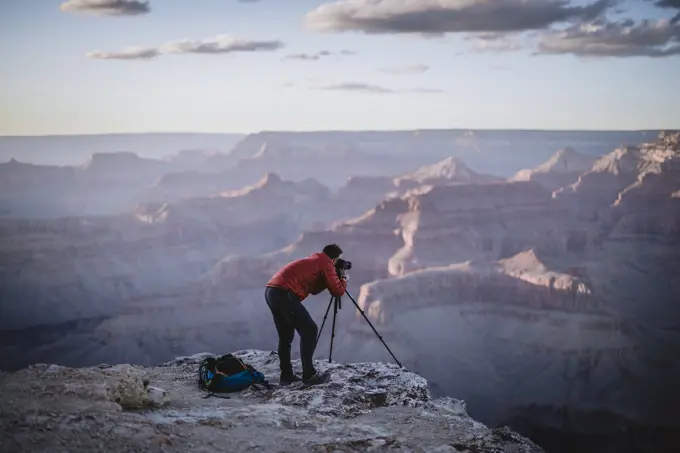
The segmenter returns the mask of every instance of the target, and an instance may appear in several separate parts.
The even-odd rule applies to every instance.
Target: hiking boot
[[[304,385],[315,385],[323,383],[328,379],[328,374],[326,373],[320,373],[316,372],[311,376],[307,378],[303,378],[302,381]]]
[[[301,378],[294,374],[284,374],[282,373],[280,377],[280,385],[288,385],[294,382],[298,382],[301,381]]]

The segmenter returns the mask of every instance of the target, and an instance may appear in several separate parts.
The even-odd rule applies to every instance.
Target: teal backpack
[[[232,354],[228,354],[218,357],[210,357],[205,359],[200,363],[198,371],[198,388],[209,392],[204,398],[212,396],[218,396],[214,393],[224,393],[237,392],[246,389],[252,385],[261,384],[267,387],[270,387],[264,375]],[[223,398],[230,398],[227,396],[220,396]]]

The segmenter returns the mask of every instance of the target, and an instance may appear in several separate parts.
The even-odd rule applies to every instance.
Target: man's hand
[[[341,269],[337,270],[338,277],[342,280],[344,280],[347,282],[349,282],[349,277],[345,270],[339,270]]]

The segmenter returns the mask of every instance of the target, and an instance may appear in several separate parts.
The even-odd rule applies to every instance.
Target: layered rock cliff
[[[330,372],[330,381],[312,388],[305,388],[297,384],[284,388],[276,386],[270,389],[251,388],[231,395],[229,399],[206,398],[196,385],[197,368],[201,359],[212,354],[181,357],[158,366],[145,368],[128,365],[109,365],[80,369],[67,368],[56,365],[38,364],[16,372],[0,374],[0,396],[4,403],[0,412],[0,441],[8,450],[60,450],[67,444],[70,451],[146,451],[181,452],[212,448],[226,448],[236,451],[251,449],[266,452],[292,451],[307,452],[335,451],[352,452],[397,450],[439,452],[481,451],[543,452],[540,447],[506,427],[492,430],[468,416],[464,402],[450,398],[432,399],[424,378],[393,365],[381,363],[330,364],[317,362],[318,370]],[[273,384],[279,379],[277,354],[244,349],[234,354],[263,373]]]
[[[674,389],[680,376],[677,362],[680,289],[678,239],[677,137],[671,134],[644,146],[617,150],[580,176],[575,185],[553,192],[535,180],[496,183],[422,186],[378,203],[359,217],[338,222],[328,229],[319,224],[281,244],[292,244],[255,257],[238,253],[238,248],[257,227],[252,224],[228,235],[234,247],[224,251],[214,237],[197,228],[189,248],[178,248],[176,255],[149,253],[151,269],[174,283],[202,275],[201,279],[170,292],[129,299],[116,307],[125,309],[104,320],[91,319],[97,326],[82,325],[76,338],[39,329],[30,335],[46,335],[45,342],[25,353],[15,337],[2,337],[5,351],[12,344],[14,356],[68,357],[71,363],[94,362],[112,357],[152,364],[155,356],[166,358],[243,341],[265,348],[276,342],[270,316],[264,303],[262,287],[280,265],[337,241],[345,251],[344,257],[354,262],[349,286],[399,359],[428,378],[434,393],[465,396],[473,413],[490,425],[511,419],[518,411],[525,414],[530,406],[616,412],[643,423],[671,421],[680,398]],[[334,348],[334,358],[345,360],[390,360],[383,345],[345,297]],[[192,207],[188,204],[159,204],[141,212],[149,242],[158,240],[160,228],[207,224],[203,209],[215,200]],[[167,262],[184,263],[182,256],[190,256],[193,264],[195,247],[221,262],[200,272],[192,263],[189,271],[158,272]],[[327,293],[304,302],[319,324],[329,298]],[[41,262],[44,256],[39,247],[27,254],[20,248],[11,252],[28,263]],[[112,260],[99,266],[117,271],[118,255],[104,253],[105,248],[96,254]],[[106,228],[94,221],[94,228],[104,235],[120,230],[124,238],[132,237],[126,228]],[[35,231],[34,244],[49,243],[49,226]],[[328,322],[318,349],[318,358],[328,353]],[[241,204],[224,195],[224,212]],[[259,193],[257,188],[240,191],[235,199]],[[221,223],[232,219],[219,208],[216,215]],[[59,292],[51,287],[39,296],[51,297]],[[277,206],[264,202],[263,215]],[[50,264],[61,273],[69,268]],[[95,259],[82,265],[94,269]],[[41,281],[36,272],[31,283]],[[129,248],[143,249],[138,242]],[[17,269],[16,262],[4,269]]]
[[[403,245],[389,261],[388,268],[391,275],[400,275],[413,270],[482,258],[491,259],[506,258],[532,246],[548,249],[565,249],[571,234],[570,225],[577,228],[569,218],[569,212],[551,199],[551,194],[535,182],[504,183],[439,186],[406,196],[409,208],[399,215],[399,232],[403,240]]]
[[[503,179],[494,176],[479,174],[469,169],[461,159],[454,157],[449,157],[433,164],[422,166],[413,171],[407,172],[395,177],[383,176],[357,176],[349,178],[344,186],[339,189],[333,199],[333,205],[335,209],[345,213],[347,218],[357,217],[369,210],[381,201],[402,196],[414,190],[426,190],[432,186],[476,183],[481,184],[500,181]]]
[[[411,173],[395,178],[394,183],[396,187],[402,191],[407,191],[414,188],[425,185],[433,185],[431,186],[454,184],[481,184],[500,181],[503,179],[490,175],[485,175],[477,173],[468,168],[462,160],[454,157],[449,157],[434,164],[422,167]]]
[[[559,269],[549,269],[544,261],[538,257],[534,249],[506,259],[491,262],[484,260],[473,261],[441,267],[429,267],[423,270],[407,273],[397,278],[377,281],[363,285],[359,297],[359,304],[372,320],[381,324],[388,324],[391,316],[404,310],[416,307],[432,307],[438,304],[457,304],[473,302],[496,304],[505,307],[519,306],[538,309],[570,312],[603,313],[592,293],[592,288],[587,275],[575,268]]]
[[[85,215],[103,215],[123,212],[130,209],[139,201],[144,187],[150,185],[166,171],[168,164],[158,160],[141,158],[134,153],[121,152],[117,153],[96,153],[83,165],[70,167],[40,166],[19,163],[13,160],[6,164],[0,164],[0,187],[2,191],[0,198],[0,206],[11,217],[53,218],[62,216]]]
[[[361,175],[388,176],[409,172],[427,162],[433,162],[453,156],[461,159],[477,172],[509,177],[523,168],[533,168],[550,157],[556,150],[571,147],[584,154],[600,156],[623,143],[634,145],[644,142],[649,136],[647,132],[547,132],[523,131],[423,130],[386,132],[370,131],[344,132],[263,132],[250,135],[237,144],[232,154],[235,159],[245,159],[260,155],[251,165],[261,165],[260,171],[276,171],[286,178],[294,179],[288,171],[293,172],[302,165],[312,166],[307,157],[310,150],[323,151],[336,164],[329,167],[322,161],[316,171],[328,173],[328,179],[321,182],[331,187],[342,185],[348,177]],[[288,156],[287,169],[272,166],[267,155],[274,158],[280,152]]]
[[[0,330],[21,328],[112,315],[121,307],[149,294],[170,293],[197,279],[213,267],[220,259],[233,254],[252,256],[279,249],[294,240],[302,230],[332,220],[333,212],[322,208],[331,193],[316,181],[293,183],[283,181],[276,175],[270,174],[254,185],[240,191],[225,193],[220,196],[165,203],[139,205],[134,213],[119,216],[67,218],[49,220],[5,219],[0,224],[0,239],[4,252],[0,261],[0,276],[4,284],[0,296]]]
[[[566,148],[559,151],[547,161],[535,168],[521,170],[508,180],[513,181],[536,181],[545,187],[550,190],[556,190],[575,182],[582,173],[591,169],[597,158],[594,156],[584,155],[576,151],[572,148]]]
[[[518,203],[487,196],[488,204],[471,193],[467,216],[480,222],[474,232],[484,232],[495,218],[503,219],[502,235],[513,234],[512,223],[506,221],[503,213],[516,214],[517,231],[523,231],[517,255],[480,255],[472,246],[462,250],[462,262],[410,272],[364,285],[360,292],[360,305],[401,360],[437,382],[437,392],[463,395],[487,423],[503,423],[522,412],[525,429],[529,407],[557,408],[565,414],[560,428],[574,427],[570,413],[609,413],[624,426],[668,430],[677,429],[675,415],[680,398],[676,383],[680,376],[680,367],[674,359],[680,349],[680,336],[678,332],[680,281],[675,270],[680,264],[679,206],[674,195],[678,190],[677,156],[679,135],[669,135],[638,148],[615,151],[584,173],[576,184],[547,198],[544,190],[523,192]],[[334,351],[335,358],[361,357],[370,360],[390,357],[362,317],[356,312],[355,321]],[[459,228],[464,225],[465,197],[441,197],[447,204],[428,203],[422,198],[412,198],[417,220],[430,208],[443,218],[457,212],[446,224]],[[425,252],[442,250],[453,257],[460,248],[453,236],[436,235],[442,225],[423,240],[435,238]],[[537,416],[531,429],[558,429],[555,418],[545,423]],[[611,429],[599,441],[615,446]],[[483,214],[493,206],[501,214],[495,217]],[[640,449],[640,440],[630,436],[628,444]],[[598,216],[582,215],[594,206]],[[418,251],[420,246],[415,233],[412,249]],[[673,451],[667,442],[659,451]],[[677,446],[678,438],[666,440]]]
[[[41,166],[18,162],[14,159],[0,165],[0,207],[11,217],[51,218],[65,216],[109,215],[123,213],[132,209],[138,203],[146,201],[172,201],[177,199],[211,195],[257,181],[263,174],[258,174],[249,179],[240,178],[229,172],[231,160],[228,155],[197,151],[181,153],[176,158],[158,159],[143,158],[132,152],[95,153],[83,165],[69,166]]]
[[[609,206],[619,198],[619,193],[623,198],[627,192],[638,193],[643,184],[649,189],[656,186],[655,193],[668,194],[673,192],[673,187],[677,188],[677,167],[680,156],[677,134],[661,134],[659,139],[636,147],[631,146],[619,148],[597,160],[590,169],[582,174],[576,182],[555,192],[555,198],[573,202],[594,210]]]

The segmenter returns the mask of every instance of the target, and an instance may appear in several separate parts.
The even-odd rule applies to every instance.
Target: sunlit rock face
[[[619,148],[597,160],[590,169],[582,174],[576,182],[554,192],[554,198],[563,199],[586,210],[597,210],[615,203],[619,197],[624,198],[638,194],[664,196],[677,190],[677,169],[680,156],[679,134],[662,134],[657,140],[634,147]]]
[[[532,246],[550,250],[564,250],[572,236],[581,235],[586,239],[588,232],[580,225],[570,220],[570,213],[560,204],[553,201],[549,192],[534,181],[505,183],[437,186],[408,197],[409,209],[400,216],[400,232],[405,245],[389,260],[389,271],[391,275],[401,275],[409,271],[475,259],[491,259],[506,258]]]
[[[490,303],[511,306],[517,305],[529,308],[581,312],[602,312],[594,298],[588,277],[576,268],[567,268],[563,270],[549,269],[532,249],[507,259],[491,262],[483,260],[451,265],[444,267],[432,267],[419,271],[411,272],[397,278],[377,281],[362,286],[358,302],[374,321],[381,323],[389,323],[390,316],[402,309],[417,307],[428,307],[438,302],[446,305],[471,302]]]
[[[450,157],[431,165],[422,167],[414,172],[395,178],[394,183],[399,190],[404,191],[425,185],[469,184],[480,184],[501,181],[501,178],[489,175],[485,175],[477,173],[468,168],[460,158]]]
[[[556,190],[566,186],[576,181],[583,172],[590,170],[597,158],[594,156],[586,155],[579,153],[572,148],[566,148],[559,151],[548,160],[542,164],[532,169],[524,169],[518,172],[509,179],[511,181],[535,181],[550,190]]]

